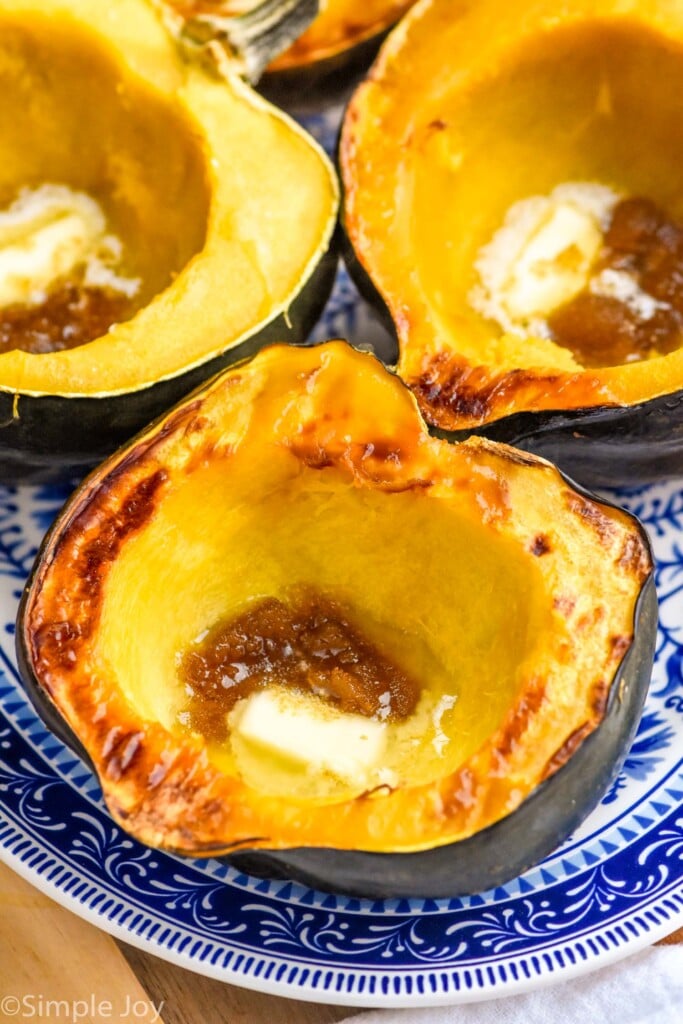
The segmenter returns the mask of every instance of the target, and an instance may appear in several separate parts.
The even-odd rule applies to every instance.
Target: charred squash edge
[[[569,409],[525,410],[493,420],[473,429],[446,430],[435,425],[422,408],[422,412],[432,435],[458,443],[470,436],[482,436],[541,456],[553,462],[572,479],[588,487],[619,487],[650,483],[683,475],[683,388],[631,405],[599,405]],[[343,260],[360,294],[373,309],[393,340],[392,370],[398,360],[398,343],[396,329],[387,306],[371,278],[359,260],[344,228],[342,212],[340,246]]]

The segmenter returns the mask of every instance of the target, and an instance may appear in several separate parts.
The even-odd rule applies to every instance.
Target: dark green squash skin
[[[367,898],[448,898],[479,893],[510,881],[555,850],[597,805],[620,769],[634,739],[650,683],[657,634],[658,606],[653,573],[649,574],[641,589],[634,612],[633,640],[611,682],[604,719],[556,773],[537,787],[513,813],[469,838],[433,849],[414,853],[380,853],[322,848],[301,848],[285,850],[245,849],[217,856],[219,860],[254,876],[293,880],[320,890]],[[17,662],[24,689],[46,726],[94,771],[89,756],[33,673],[24,634],[23,623],[28,592],[50,538],[47,534],[18,608],[16,632]],[[607,507],[615,506],[566,480],[574,489]],[[638,524],[643,541],[652,559],[651,547],[644,528]]]
[[[195,388],[223,369],[256,353],[261,347],[276,342],[303,343],[318,320],[331,292],[338,260],[333,240],[285,314],[276,316],[255,333],[228,347],[220,354],[188,370],[135,391],[112,395],[105,393],[90,397],[72,397],[56,395],[35,396],[0,389],[0,481],[4,483],[34,483],[57,482],[85,473]]]
[[[572,477],[591,487],[621,487],[648,483],[683,475],[683,388],[675,392],[631,406],[607,406],[569,410],[523,412],[506,417],[474,431],[451,433],[433,430],[435,434],[454,440],[478,434],[542,456],[557,464]]]
[[[505,443],[549,459],[573,479],[590,488],[629,486],[650,483],[683,475],[683,387],[671,392],[632,406],[599,406],[562,410],[527,410],[486,423],[477,428],[454,431],[443,430],[430,423],[426,410],[421,410],[432,434],[456,442],[474,434]],[[394,339],[393,363],[398,362],[398,344],[395,327],[386,303],[356,253],[344,227],[343,212],[341,216],[340,245],[343,258],[351,277],[363,298],[369,303]]]

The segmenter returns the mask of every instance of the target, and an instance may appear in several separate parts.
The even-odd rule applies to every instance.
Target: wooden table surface
[[[47,1021],[57,1013],[58,1007],[46,1008],[47,1000],[65,1001],[74,1008],[73,1019],[97,1022],[101,1020],[133,1020],[146,1024],[291,1024],[328,1024],[357,1012],[350,1008],[307,1003],[269,996],[204,978],[119,942],[63,908],[13,873],[6,865],[0,864],[0,1023],[30,1018]],[[683,928],[664,941],[683,943]]]

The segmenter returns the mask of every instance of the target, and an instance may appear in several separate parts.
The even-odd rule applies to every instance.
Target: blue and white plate
[[[199,973],[266,992],[331,1003],[370,1006],[412,1006],[464,1002],[520,992],[596,969],[641,948],[683,924],[683,481],[621,493],[618,498],[642,519],[651,535],[657,560],[660,623],[655,670],[644,716],[623,770],[600,806],[567,842],[540,865],[501,888],[465,899],[372,902],[326,895],[293,884],[255,880],[214,861],[183,860],[145,848],[117,829],[104,809],[98,785],[88,770],[43,727],[19,686],[14,654],[14,622],[19,596],[41,538],[68,492],[52,488],[0,489],[0,857],[60,903],[128,942]],[[381,344],[381,335],[342,269],[317,338],[338,335]],[[335,137],[335,119],[317,116],[308,123],[326,143]]]

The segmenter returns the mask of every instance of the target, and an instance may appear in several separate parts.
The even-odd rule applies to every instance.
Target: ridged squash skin
[[[425,418],[438,432],[460,439],[475,432],[548,456],[578,480],[592,486],[645,483],[683,473],[683,349],[617,365],[587,368],[567,349],[545,337],[517,337],[478,313],[470,297],[478,284],[476,261],[515,203],[530,196],[546,196],[561,182],[598,182],[623,195],[650,198],[676,222],[683,222],[683,206],[678,169],[683,152],[683,124],[676,98],[683,87],[683,11],[673,0],[652,5],[635,0],[575,0],[560,7],[548,0],[451,4],[448,0],[421,0],[392,32],[366,80],[358,87],[347,109],[338,151],[344,194],[345,257],[358,284],[391,324],[397,339],[397,370],[415,393]]]
[[[10,203],[22,187],[54,182],[93,195],[125,245],[132,274],[143,282],[135,315],[84,346],[39,355],[17,350],[0,353],[0,478],[5,481],[53,479],[89,467],[221,367],[249,355],[271,340],[303,341],[325,304],[337,262],[332,247],[339,191],[333,169],[319,147],[293,121],[267,103],[235,75],[221,78],[210,67],[186,60],[153,6],[141,0],[118,0],[103,6],[80,0],[2,0],[0,8],[0,204]]]
[[[43,544],[20,606],[16,633],[19,665],[28,693],[50,726],[93,765],[116,822],[145,843],[184,854],[224,856],[257,872],[277,872],[327,889],[369,896],[444,896],[484,889],[510,878],[553,849],[593,809],[626,754],[640,714],[652,667],[657,615],[651,556],[644,531],[632,516],[576,488],[546,461],[477,437],[456,446],[429,436],[410,392],[372,357],[334,341],[308,349],[274,345],[195,392],[95,471],[68,502]],[[286,595],[291,585],[311,585],[349,606],[371,639],[420,682],[420,703],[411,714],[421,728],[408,734],[391,725],[385,755],[392,779],[369,791],[342,791],[326,799],[284,788],[281,763],[275,761],[260,787],[247,784],[223,747],[179,726],[178,713],[186,692],[178,675],[179,654],[216,622],[240,613],[256,597]]]

